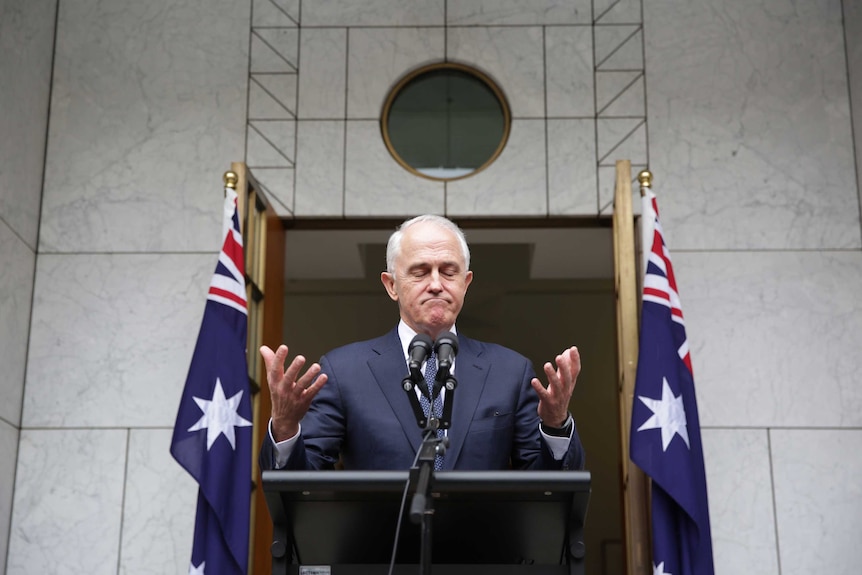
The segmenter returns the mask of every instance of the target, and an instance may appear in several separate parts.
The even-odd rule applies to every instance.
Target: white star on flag
[[[195,567],[193,563],[190,563],[189,575],[205,575],[205,567],[206,563],[204,560],[199,566]]]
[[[690,449],[686,416],[683,404],[682,395],[674,397],[666,378],[663,378],[662,391],[662,399],[658,400],[642,396],[638,396],[642,403],[652,411],[653,415],[639,427],[637,431],[661,428],[663,451],[666,451],[668,446],[675,435],[679,435]]]
[[[235,427],[241,427],[252,426],[251,422],[238,415],[238,408],[244,391],[240,391],[229,399],[226,398],[219,378],[217,378],[212,400],[207,400],[193,396],[194,400],[203,413],[202,417],[188,430],[189,432],[203,429],[207,429],[207,448],[208,452],[220,434],[224,434],[235,451]]]
[[[654,564],[653,575],[673,575],[670,573],[666,573],[664,570],[664,562],[662,562],[657,565]]]

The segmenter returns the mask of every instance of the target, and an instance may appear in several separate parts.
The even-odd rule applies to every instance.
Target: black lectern
[[[590,473],[582,471],[452,471],[435,473],[432,488],[433,507],[432,572],[447,575],[495,573],[501,575],[571,575],[584,573],[583,529],[590,489]],[[420,527],[410,522],[406,512],[399,518],[401,502],[409,471],[264,471],[263,483],[267,504],[274,523],[273,575],[384,575],[388,572],[397,525],[401,523],[394,574],[419,572]],[[409,494],[405,505],[409,509]]]

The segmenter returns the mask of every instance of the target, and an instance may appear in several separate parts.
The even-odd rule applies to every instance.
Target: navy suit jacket
[[[324,355],[319,364],[328,377],[301,423],[301,435],[284,469],[301,470],[332,469],[340,457],[346,469],[367,470],[409,470],[421,444],[422,436],[407,394],[400,385],[409,372],[396,328],[382,337],[341,347]],[[560,469],[583,469],[583,449],[575,428],[566,456],[560,461],[554,459],[539,431],[538,398],[530,383],[534,375],[530,361],[520,354],[498,345],[485,343],[459,335],[459,349],[453,373],[459,383],[454,392],[451,428],[448,432],[449,444],[444,460],[443,470]],[[259,461],[263,470],[274,468],[274,448],[267,432]]]

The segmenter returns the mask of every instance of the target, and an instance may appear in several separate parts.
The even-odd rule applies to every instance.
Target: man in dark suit
[[[331,469],[340,458],[347,469],[409,469],[423,438],[401,381],[408,375],[408,345],[416,334],[425,334],[435,341],[441,333],[456,330],[455,323],[473,276],[469,268],[469,250],[462,231],[445,217],[425,215],[404,222],[390,238],[387,248],[387,271],[380,275],[389,297],[398,303],[401,320],[396,328],[382,337],[341,347],[328,353],[302,373],[306,358],[298,354],[285,369],[289,349],[283,344],[275,351],[262,347],[272,401],[272,416],[260,459],[262,469]],[[530,361],[513,350],[459,336],[459,350],[452,369],[458,384],[453,396],[452,419],[442,469],[583,469],[584,453],[568,405],[581,367],[577,347],[566,349],[543,369],[548,381],[547,388],[535,377]]]

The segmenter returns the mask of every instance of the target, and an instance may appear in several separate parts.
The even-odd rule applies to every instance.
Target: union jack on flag
[[[713,575],[714,571],[705,471],[691,360],[682,311],[669,250],[665,244],[655,196],[650,189],[645,189],[643,217],[654,224],[644,283],[639,353],[631,421],[630,457],[652,480],[652,501],[653,575]]]
[[[170,450],[173,456],[192,476],[199,485],[193,545],[189,573],[198,575],[245,575],[248,561],[252,433],[250,391],[246,360],[247,313],[242,236],[240,232],[236,191],[226,187],[224,211],[223,244],[208,292],[203,319],[179,407]]]

